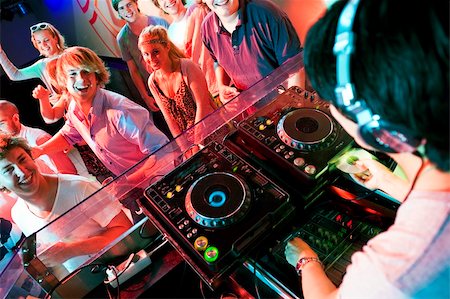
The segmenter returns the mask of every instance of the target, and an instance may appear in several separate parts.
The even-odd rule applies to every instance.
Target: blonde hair
[[[139,36],[138,45],[139,51],[144,44],[159,43],[163,45],[169,45],[169,57],[172,61],[178,59],[182,58],[186,58],[183,52],[169,39],[167,31],[163,26],[159,25],[151,25],[144,28]]]
[[[46,22],[38,23],[40,24],[44,24],[45,28],[36,30],[31,32],[31,40],[33,44],[36,49],[39,49],[36,41],[34,37],[35,33],[42,30],[46,30],[50,32],[52,36],[56,38],[58,42],[58,48],[62,51],[67,48],[66,44],[65,43],[65,39],[59,31],[51,24]]]
[[[58,86],[65,89],[67,80],[67,75],[65,70],[69,67],[77,68],[81,68],[90,73],[95,73],[97,80],[98,85],[102,86],[106,85],[109,81],[110,77],[110,73],[108,69],[105,65],[102,59],[92,50],[88,48],[79,46],[76,46],[67,48],[57,59],[56,68],[56,77],[58,84]]]
[[[47,75],[48,73],[50,83],[56,93],[60,94],[63,89],[64,91],[64,86],[60,86],[57,79],[57,69],[56,71],[58,59],[56,58],[48,61],[45,67],[46,69]]]

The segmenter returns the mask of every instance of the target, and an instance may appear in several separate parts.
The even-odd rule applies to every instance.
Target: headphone
[[[337,85],[335,89],[336,101],[337,107],[358,124],[358,133],[365,143],[378,150],[389,153],[398,152],[415,152],[424,141],[415,134],[404,126],[393,124],[380,118],[380,116],[373,113],[366,103],[364,99],[357,98],[354,85],[351,80],[351,56],[355,48],[355,34],[352,29],[355,17],[360,0],[349,0],[339,17],[333,52],[336,57],[336,75]]]

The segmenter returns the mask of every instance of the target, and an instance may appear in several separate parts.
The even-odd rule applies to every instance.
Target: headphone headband
[[[335,90],[337,100],[346,106],[350,106],[355,98],[354,86],[351,80],[350,70],[351,62],[351,55],[354,51],[354,34],[352,30],[359,0],[350,0],[342,12],[339,18],[333,50],[334,55],[337,57],[337,86]]]
[[[355,41],[356,37],[353,31],[353,25],[360,0],[349,0],[339,16],[336,32],[335,41],[333,48],[333,52],[336,57],[336,78],[337,84],[335,88],[336,103],[338,108],[357,123],[359,127],[359,133],[365,142],[375,148],[387,152],[414,152],[421,143],[421,139],[417,137],[415,133],[411,132],[402,126],[391,124],[381,119],[379,115],[374,114],[367,105],[365,100],[358,98],[355,91],[355,87],[351,79],[351,57],[355,50]]]

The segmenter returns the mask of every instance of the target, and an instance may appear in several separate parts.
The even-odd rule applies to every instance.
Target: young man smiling
[[[147,86],[147,81],[150,74],[153,70],[147,68],[145,63],[138,48],[138,38],[142,30],[149,25],[160,25],[166,28],[169,28],[169,23],[165,20],[159,17],[153,16],[148,16],[140,12],[138,7],[137,0],[112,0],[112,6],[118,13],[120,18],[126,21],[126,23],[119,32],[116,38],[118,44],[121,52],[122,60],[126,62],[132,80],[135,86],[145,103],[151,111],[156,126],[161,130],[169,137],[171,136],[167,126]]]
[[[0,191],[5,192],[11,192],[18,197],[11,211],[12,218],[26,237],[36,232],[68,211],[76,205],[82,203],[84,199],[99,189],[99,184],[84,177],[65,174],[42,174],[32,158],[30,148],[24,139],[0,132]],[[101,199],[102,210],[95,214],[88,215],[83,213],[77,214],[79,226],[67,236],[61,236],[57,230],[47,229],[37,234],[38,250],[43,250],[47,245],[52,247],[46,251],[39,253],[39,258],[47,267],[56,267],[53,272],[60,279],[75,269],[87,260],[89,255],[99,251],[131,227],[131,223],[121,208],[121,206],[114,197]]]

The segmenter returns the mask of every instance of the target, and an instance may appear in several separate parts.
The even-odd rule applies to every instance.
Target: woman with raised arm
[[[46,22],[41,22],[30,27],[31,36],[31,40],[34,46],[39,52],[42,58],[37,61],[33,64],[27,67],[20,69],[15,66],[9,59],[7,55],[3,50],[0,43],[0,63],[9,79],[13,81],[18,81],[36,78],[41,79],[48,91],[49,97],[40,97],[39,100],[41,115],[46,123],[53,123],[60,119],[64,115],[67,99],[63,96],[57,93],[56,87],[52,84],[52,80],[47,70],[47,64],[55,58],[59,56],[66,47],[64,38],[58,30],[51,24]],[[33,97],[35,92],[45,90],[44,86],[38,85],[33,93]]]

